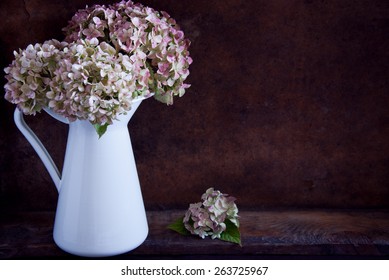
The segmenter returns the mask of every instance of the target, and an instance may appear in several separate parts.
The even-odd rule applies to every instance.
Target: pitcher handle
[[[50,155],[44,146],[34,132],[30,128],[26,123],[24,119],[23,114],[17,107],[14,112],[14,120],[16,125],[21,132],[37,153],[50,175],[58,191],[60,190],[61,175],[58,169]]]

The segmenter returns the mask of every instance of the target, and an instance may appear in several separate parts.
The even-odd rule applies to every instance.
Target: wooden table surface
[[[258,259],[299,258],[303,259],[320,258],[389,258],[389,210],[371,210],[367,211],[357,210],[284,210],[262,211],[244,211],[240,212],[241,222],[242,248],[238,245],[208,238],[203,240],[196,236],[182,236],[168,229],[167,226],[183,214],[185,210],[171,210],[169,211],[148,211],[149,233],[148,238],[141,246],[129,253],[114,257],[116,259],[206,259],[210,258],[219,259]],[[78,258],[60,250],[53,241],[52,235],[54,212],[25,212],[1,218],[0,225],[0,258],[5,259],[74,259]]]

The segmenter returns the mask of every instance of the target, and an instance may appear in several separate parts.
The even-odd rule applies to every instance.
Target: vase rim
[[[132,102],[135,102],[142,101],[151,97],[154,96],[154,93],[150,93],[149,95],[143,96],[138,96],[134,98],[133,98]]]

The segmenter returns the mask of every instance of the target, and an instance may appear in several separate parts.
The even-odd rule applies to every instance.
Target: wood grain
[[[145,258],[286,258],[291,257],[304,258],[319,257],[317,258],[378,257],[389,256],[389,211],[345,211],[323,210],[295,211],[286,210],[270,211],[241,211],[241,221],[242,247],[237,245],[207,238],[203,240],[196,236],[182,236],[167,229],[167,226],[184,213],[184,211],[171,211],[148,211],[148,218],[150,230],[148,238],[140,247],[129,253],[114,258],[124,259]],[[52,238],[53,212],[26,212],[2,219],[0,234],[0,259],[61,258],[71,259],[78,258],[62,251],[55,245]]]

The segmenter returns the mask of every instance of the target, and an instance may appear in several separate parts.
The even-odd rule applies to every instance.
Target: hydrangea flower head
[[[43,107],[47,107],[48,103],[47,94],[50,94],[50,84],[52,79],[55,75],[57,66],[62,57],[62,49],[66,47],[67,43],[56,41],[58,40],[50,40],[42,44],[28,45],[25,50],[14,51],[15,58],[11,64],[4,69],[8,83],[5,84],[5,99],[12,103],[17,104],[20,110],[26,114],[34,114],[40,111]]]
[[[193,234],[198,235],[203,238],[210,235],[212,239],[219,238],[226,229],[226,219],[233,223],[237,227],[239,227],[239,222],[238,209],[235,203],[236,199],[211,188],[209,188],[202,196],[202,202],[191,204],[185,215],[183,222],[186,229]]]
[[[71,42],[75,40],[96,38],[100,43],[105,42],[113,46],[118,53],[123,53],[129,56],[131,60],[137,61],[136,70],[142,73],[148,92],[153,92],[156,99],[168,104],[173,104],[173,96],[182,96],[190,85],[184,82],[189,74],[189,66],[192,62],[188,49],[190,41],[185,38],[183,32],[174,20],[165,12],[159,12],[153,9],[131,1],[122,1],[107,7],[103,5],[96,5],[79,11],[64,29],[66,36],[66,41]]]

